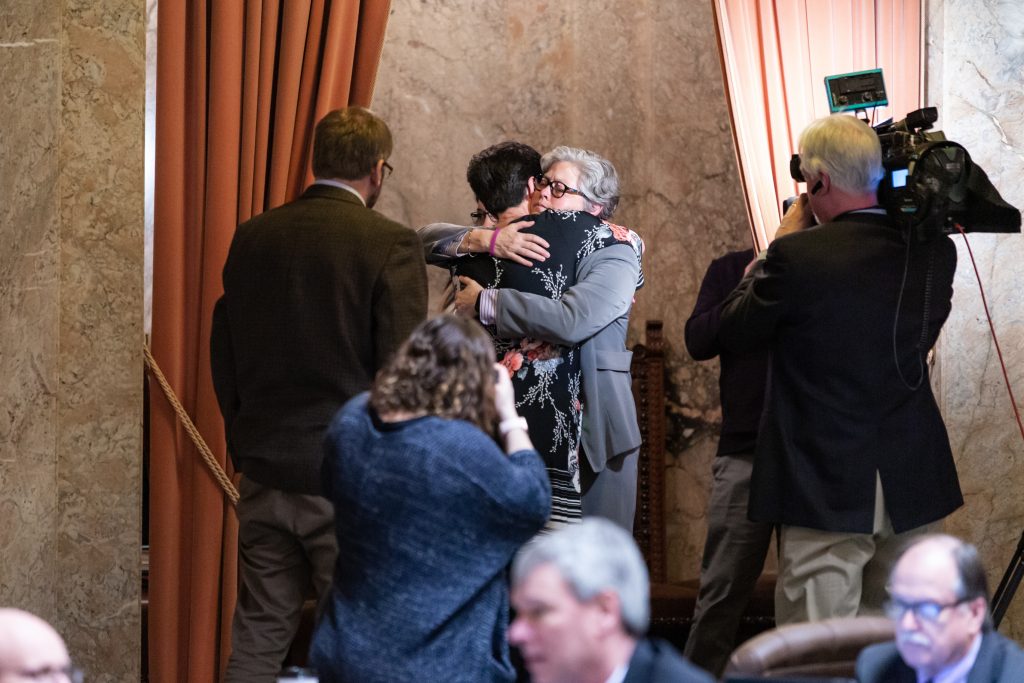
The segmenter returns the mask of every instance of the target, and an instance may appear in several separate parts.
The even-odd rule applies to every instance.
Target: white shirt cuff
[[[494,324],[496,316],[496,301],[498,290],[492,289],[486,289],[481,292],[479,296],[479,319],[481,323],[487,325]]]

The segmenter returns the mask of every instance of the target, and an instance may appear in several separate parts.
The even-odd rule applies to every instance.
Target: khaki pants
[[[312,589],[322,604],[329,591],[338,552],[334,528],[333,507],[329,501],[319,496],[290,493],[264,486],[243,477],[237,511],[239,522],[239,594],[232,625],[232,649],[225,678],[226,683],[274,683],[299,625],[303,604]]]
[[[876,478],[876,493],[873,532],[869,534],[830,532],[794,526],[782,526],[779,539],[779,573],[775,596],[776,625],[838,617],[851,617],[861,615],[880,615],[886,596],[885,588],[890,570],[908,539],[920,534],[936,532],[942,524],[937,522],[896,534],[886,511],[880,480]]]

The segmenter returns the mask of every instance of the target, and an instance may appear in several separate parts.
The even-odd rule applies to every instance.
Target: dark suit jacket
[[[426,315],[427,288],[419,241],[412,231],[363,206],[350,191],[326,185],[312,185],[299,199],[260,215],[237,227],[223,272],[224,294],[215,307],[211,337],[211,363],[214,386],[224,418],[229,449],[236,465],[246,476],[266,486],[302,493],[319,493],[323,434],[340,406],[370,385],[376,371]]]
[[[992,631],[984,634],[978,656],[967,679],[967,683],[1018,683],[1024,680],[1024,651],[1014,642]],[[856,665],[856,675],[859,683],[917,683],[916,672],[903,662],[894,642],[871,645],[860,653]]]
[[[717,455],[753,453],[764,402],[769,356],[766,350],[738,354],[722,348],[718,337],[722,306],[725,300],[742,278],[746,267],[755,256],[752,248],[741,251],[733,251],[713,260],[705,273],[693,311],[685,323],[684,336],[686,348],[694,360],[703,361],[720,356],[719,384],[722,419]]]
[[[912,240],[909,257],[901,233],[884,215],[855,213],[836,221],[774,240],[764,261],[753,269],[725,300],[718,339],[733,352],[767,348],[772,352],[768,394],[758,438],[750,502],[751,519],[837,532],[867,533],[872,531],[876,470],[880,473],[887,509],[895,531],[900,532],[943,518],[963,503],[946,430],[930,387],[925,359],[950,311],[957,250],[946,235],[924,244]]]
[[[626,676],[623,683],[713,683],[714,679],[710,674],[689,662],[668,643],[659,639],[642,639],[638,643],[630,662]]]

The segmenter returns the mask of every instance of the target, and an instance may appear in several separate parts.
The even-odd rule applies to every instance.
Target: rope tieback
[[[144,357],[146,366],[161,388],[170,405],[193,442],[211,473],[233,505],[237,504],[239,493],[224,470],[214,456],[190,417],[178,399],[159,367],[152,353],[148,344],[144,344]]]

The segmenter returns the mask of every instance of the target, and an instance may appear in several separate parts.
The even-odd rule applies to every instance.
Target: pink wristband
[[[488,253],[493,257],[497,238],[500,231],[502,227],[498,227],[493,230],[492,236],[490,240],[489,251]]]

